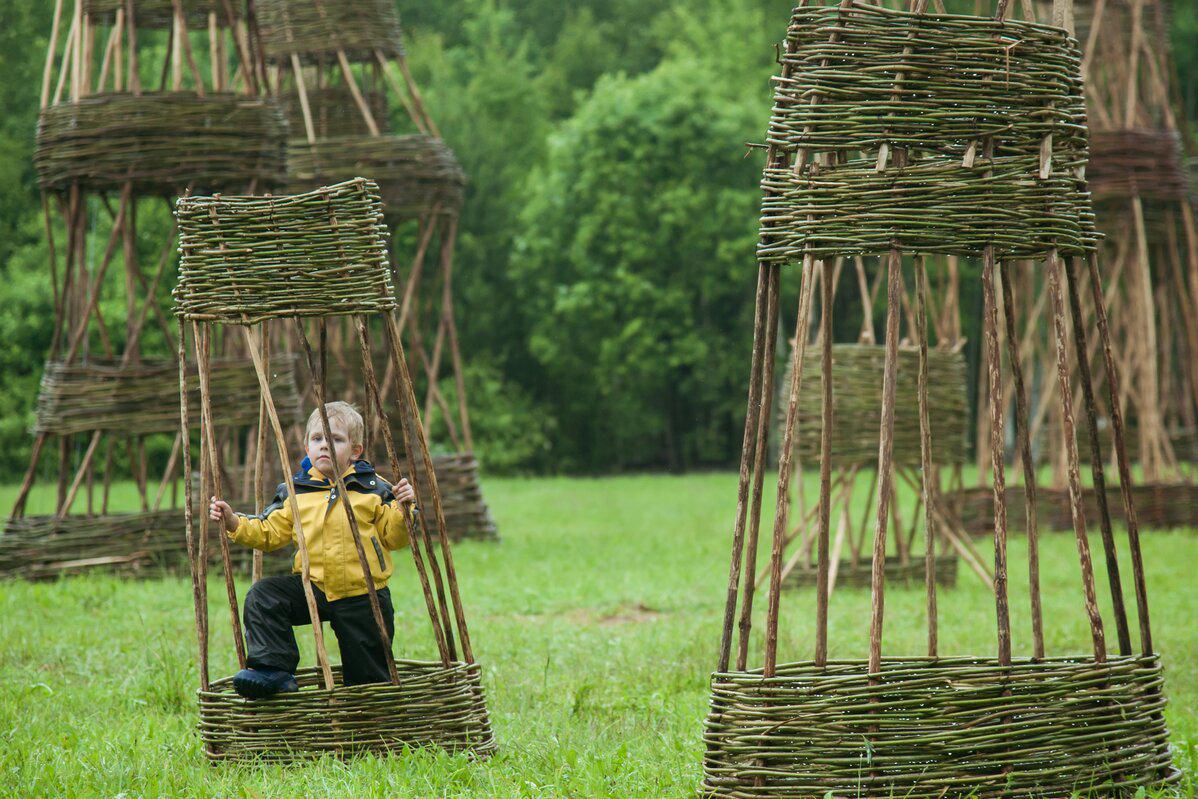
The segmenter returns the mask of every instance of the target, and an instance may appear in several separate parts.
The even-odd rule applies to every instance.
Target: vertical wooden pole
[[[433,461],[423,432],[400,334],[395,318],[389,313],[383,315],[390,349],[396,364],[396,380],[401,406],[406,408],[406,414],[401,410],[401,419],[410,419],[411,427],[408,432],[408,442],[417,445],[428,481],[448,587],[457,624],[458,639],[466,663],[473,663],[474,659],[447,531],[441,498],[437,483]]]
[[[331,477],[345,513],[367,591],[372,614],[378,629],[380,644],[383,650],[392,684],[399,685],[399,679],[393,655],[391,637],[386,625],[366,553],[363,544],[356,514],[351,503],[343,477],[336,471]],[[335,442],[325,403],[326,370],[322,366],[318,368],[311,346],[306,334],[302,320],[296,318],[295,326],[309,369],[323,433],[331,458],[336,466]],[[326,324],[324,318],[319,318],[321,354],[326,351]],[[380,558],[380,569],[385,568]]]
[[[934,503],[937,499],[935,490],[937,475],[932,459],[932,438],[928,390],[927,288],[926,266],[924,257],[915,257],[915,272],[916,336],[919,352],[918,396],[922,479],[921,483],[925,533],[925,580],[928,657],[936,657],[938,653],[938,614],[936,584],[936,531]]]
[[[211,407],[210,369],[211,325],[193,322],[193,333],[196,343],[201,405],[201,433],[206,446],[207,460],[201,463],[201,469],[208,469],[213,490],[218,499],[222,497],[221,473],[217,443],[215,437],[215,427]],[[228,536],[222,526],[217,531],[233,636],[240,668],[246,668],[245,643],[240,618],[237,594],[233,578]]]
[[[765,332],[770,272],[770,265],[762,262],[759,266],[755,307],[754,340],[751,359],[749,391],[739,473],[737,510],[734,525],[731,559],[717,672],[727,672],[731,659],[731,650],[744,551],[746,525],[748,513],[751,468],[755,454],[758,429],[757,418],[760,400],[762,366],[765,353]]]
[[[830,595],[830,535],[832,438],[835,421],[834,415],[832,340],[833,324],[833,302],[834,282],[831,271],[831,261],[824,260],[823,267],[820,338],[821,348],[821,425],[820,448],[820,488],[817,530],[816,621],[815,662],[820,666],[825,665],[827,660],[828,610]]]
[[[209,690],[207,593],[206,588],[206,554],[204,546],[195,540],[193,513],[195,507],[191,480],[192,468],[187,371],[187,350],[186,327],[181,316],[178,321],[178,334],[177,353],[181,427],[180,431],[184,476],[184,526],[189,565],[192,583],[201,690]],[[201,512],[201,526],[205,524],[207,513]],[[201,492],[206,487],[201,484]]]
[[[55,52],[57,48],[62,14],[63,0],[55,0],[53,18],[51,31],[44,68],[40,98],[40,108],[45,109],[49,103]]]
[[[990,465],[992,470],[995,514],[994,533],[995,567],[994,579],[998,643],[998,658],[1000,665],[1010,665],[1012,656],[1007,577],[1007,519],[1004,452],[1004,410],[1002,401],[1001,356],[999,346],[998,307],[994,278],[996,260],[993,246],[985,247],[982,277],[986,311],[984,322],[985,347],[988,355],[986,366],[989,387],[988,400],[990,427]]]
[[[429,534],[422,514],[419,521],[415,520],[412,505],[404,505],[405,522],[409,533],[409,543],[422,589],[442,664],[448,666],[453,660],[448,647],[438,608],[431,589],[428,574],[419,544],[422,539],[428,545]],[[380,432],[382,436],[394,479],[398,480],[401,474],[400,464],[376,376],[366,326],[361,318],[355,316],[354,320],[363,364],[363,373],[369,400],[373,403],[380,422]],[[406,471],[416,492],[417,506],[421,502],[419,482],[415,478],[415,471],[413,457],[410,447],[405,447]]]
[[[871,579],[871,611],[869,653],[869,674],[878,674],[881,670],[881,651],[884,616],[884,588],[887,528],[893,483],[893,440],[898,362],[898,345],[902,287],[902,258],[900,250],[896,247],[889,252],[885,356],[879,446],[878,468],[879,476],[876,500],[876,512]]]
[[[1001,278],[1008,356],[1013,377],[1013,388],[1016,412],[1016,430],[1024,478],[1025,506],[1027,524],[1029,569],[1029,587],[1033,644],[1033,657],[1041,660],[1045,655],[1039,562],[1039,538],[1036,472],[1028,427],[1027,396],[1020,350],[1015,324],[1016,310],[1009,263],[1003,263],[999,269]]]
[[[324,641],[323,632],[310,577],[310,560],[299,511],[294,482],[291,475],[285,435],[278,417],[261,354],[261,344],[254,339],[262,337],[262,331],[256,335],[247,325],[243,330],[247,348],[251,356],[258,379],[261,395],[266,403],[268,415],[275,438],[279,459],[282,466],[292,512],[294,531],[301,558],[301,578],[314,636],[318,665],[321,670],[325,689],[332,690],[334,686],[332,673]]]
[[[1089,350],[1077,281],[1077,263],[1071,257],[1064,265],[1080,377],[1082,385],[1090,447],[1092,476],[1100,520],[1100,526],[1117,634],[1121,655],[1129,656],[1132,652],[1127,611],[1125,605],[1118,559],[1109,510],[1101,443],[1099,436],[1096,401],[1088,354]]]
[[[1050,255],[1047,263],[1049,292],[1051,304],[1064,441],[1068,467],[1068,482],[1071,514],[1082,573],[1085,605],[1091,628],[1095,660],[1103,663],[1107,657],[1102,618],[1098,608],[1090,549],[1088,541],[1082,496],[1079,460],[1077,448],[1067,358],[1067,342],[1064,315],[1064,305],[1061,290],[1061,261],[1055,249]]]
[[[1097,326],[1102,347],[1115,451],[1130,547],[1142,652],[1146,656],[1154,653],[1144,570],[1137,515],[1132,493],[1132,481],[1130,463],[1126,449],[1125,432],[1120,395],[1120,376],[1113,357],[1106,308],[1095,254],[1088,258],[1089,279],[1095,310]]]

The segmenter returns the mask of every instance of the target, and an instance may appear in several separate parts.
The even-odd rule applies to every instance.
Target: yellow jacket
[[[329,601],[366,594],[367,589],[346,513],[333,482],[316,470],[306,457],[294,477],[299,514],[310,560],[310,578],[325,594]],[[393,570],[389,551],[404,548],[408,542],[408,532],[401,510],[394,506],[392,492],[367,461],[359,460],[351,465],[343,475],[355,514],[371,575],[377,589],[385,586]],[[285,483],[280,485],[272,503],[258,515],[240,515],[238,527],[229,536],[232,541],[266,551],[278,549],[294,540],[292,504]],[[293,563],[293,572],[301,573],[301,558],[297,550]]]

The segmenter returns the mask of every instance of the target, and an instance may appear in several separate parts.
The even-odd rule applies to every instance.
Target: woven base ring
[[[1138,522],[1142,530],[1165,530],[1198,528],[1198,485],[1187,483],[1153,483],[1134,486],[1132,492]],[[944,502],[952,510],[966,532],[978,535],[993,534],[994,504],[993,491],[989,488],[971,487],[944,494]],[[1038,529],[1042,531],[1069,532],[1073,530],[1067,489],[1039,487],[1037,491],[1037,513]],[[1026,497],[1022,485],[1010,485],[1006,490],[1009,532],[1026,532]],[[1108,506],[1115,524],[1126,525],[1126,518],[1118,486],[1108,486]],[[1087,487],[1082,494],[1084,511],[1087,519],[1099,519],[1099,510],[1096,490]]]
[[[922,553],[910,557],[905,564],[899,557],[887,557],[885,564],[885,583],[887,587],[923,587],[925,583],[925,563]],[[837,567],[835,587],[840,588],[865,589],[871,588],[872,564],[866,557],[855,564],[849,560],[842,560]],[[954,587],[957,583],[959,561],[957,556],[952,554],[936,555],[936,585],[943,587]],[[803,564],[792,570],[783,583],[783,588],[792,589],[816,586],[818,570],[810,564]]]
[[[926,799],[969,796],[975,799],[1070,796],[1077,790],[1089,796],[1121,796],[1141,787],[1177,782],[1163,715],[1162,670],[1157,656],[1117,658],[1100,663],[1085,659],[1019,660],[1004,669],[994,661],[963,658],[950,660],[888,659],[872,685],[866,662],[833,662],[822,668],[806,662],[779,666],[776,677],[765,679],[760,671],[712,675],[712,705],[705,726],[703,796],[749,799],[772,797],[840,797]]]
[[[199,691],[199,729],[208,757],[214,761],[283,761],[312,758],[328,754],[343,758],[360,754],[398,752],[408,748],[435,746],[452,753],[464,752],[482,758],[492,755],[496,748],[486,707],[480,665],[456,663],[446,667],[437,662],[395,661],[400,677],[399,685],[385,683],[323,690],[317,669],[304,670],[296,675],[301,691],[265,700],[246,700],[234,693],[230,677],[213,682],[208,691]],[[340,669],[334,669],[335,679],[340,683]]]

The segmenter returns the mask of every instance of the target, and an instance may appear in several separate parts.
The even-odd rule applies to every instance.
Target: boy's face
[[[333,448],[328,447],[321,424],[317,423],[308,432],[306,444],[306,454],[314,467],[328,477],[343,473],[351,462],[362,454],[363,445],[351,443],[345,424],[340,418],[330,418],[330,426],[333,438]]]

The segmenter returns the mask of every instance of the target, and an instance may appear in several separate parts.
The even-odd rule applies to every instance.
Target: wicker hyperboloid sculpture
[[[178,499],[180,434],[174,403],[162,404],[161,375],[175,373],[173,332],[161,307],[160,293],[170,286],[177,244],[170,222],[170,199],[188,191],[264,191],[280,185],[285,176],[285,119],[265,94],[263,62],[247,29],[246,3],[211,0],[56,0],[41,94],[41,107],[34,160],[41,186],[49,256],[48,279],[54,289],[55,326],[40,395],[30,463],[0,543],[0,575],[40,576],[99,567],[146,573],[148,566],[183,566],[186,561],[178,535],[183,516]],[[51,514],[26,517],[27,502],[44,460],[57,456],[58,490]],[[252,420],[220,410],[222,441],[251,440]],[[125,480],[135,482],[140,508],[125,508],[109,502],[113,485]],[[293,382],[278,387],[290,421],[300,402]],[[116,296],[124,301],[119,320],[104,317]],[[222,381],[238,368],[216,367]],[[221,359],[240,354],[218,345]]]
[[[299,195],[282,197],[186,197],[176,204],[182,254],[179,284],[175,291],[181,354],[190,331],[199,368],[200,408],[191,407],[188,373],[179,371],[182,419],[201,418],[200,463],[202,496],[223,495],[220,455],[213,433],[213,389],[205,344],[216,326],[240,333],[248,349],[280,463],[293,463],[267,371],[263,349],[270,325],[291,325],[302,347],[327,437],[330,425],[324,409],[327,371],[326,319],[347,316],[357,336],[368,402],[381,419],[389,416],[371,354],[367,317],[381,316],[396,399],[392,402],[403,438],[401,451],[392,440],[390,424],[380,426],[392,477],[415,474],[417,461],[429,473],[432,464],[393,312],[396,306],[378,186],[359,179]],[[298,512],[294,531],[315,641],[317,667],[299,674],[300,691],[263,702],[237,697],[229,679],[209,680],[206,560],[200,557],[210,534],[206,514],[186,519],[187,543],[192,559],[200,672],[200,730],[208,756],[214,760],[275,760],[432,746],[484,756],[495,750],[478,665],[474,662],[436,477],[417,484],[418,515],[405,506],[412,552],[440,656],[436,662],[392,661],[390,683],[340,688],[328,658],[308,571],[309,556]],[[226,536],[215,530],[223,555],[223,570],[239,663],[244,668],[245,653]],[[342,505],[329,512],[346,512],[363,573],[371,568],[341,477],[336,478]],[[372,579],[365,581],[384,645],[391,647]],[[304,321],[315,323],[320,339],[314,351]],[[288,470],[283,470],[292,503],[296,494]],[[190,467],[192,452],[185,436],[183,460]]]
[[[298,192],[363,175],[378,183],[392,237],[396,284],[399,289],[398,323],[418,366],[414,373],[423,402],[426,431],[436,448],[435,469],[447,491],[443,495],[451,538],[497,539],[497,531],[479,484],[454,307],[452,278],[455,243],[466,178],[427,109],[406,61],[395,3],[385,0],[334,3],[327,0],[259,0],[257,6],[266,60],[279,71],[281,95],[291,122],[288,190]],[[345,363],[357,359],[352,333],[341,323],[330,328],[330,351]],[[358,387],[351,381],[340,389],[353,399]],[[404,108],[392,126],[392,106]],[[389,381],[383,388],[385,399],[390,391]]]
[[[995,283],[1019,267],[1046,273],[1063,396],[1070,397],[1069,339],[1083,352],[1093,331],[1067,323],[1064,294],[1076,303],[1079,271],[1097,272],[1093,218],[1082,174],[1086,161],[1086,125],[1077,42],[1060,27],[1005,20],[1005,3],[994,18],[929,13],[921,1],[910,11],[894,11],[845,0],[838,5],[797,7],[787,33],[768,140],[757,290],[757,321],[724,625],[705,733],[703,793],[721,797],[948,797],[1065,796],[1090,789],[1103,796],[1175,779],[1164,720],[1161,665],[1153,650],[1138,530],[1128,525],[1140,642],[1133,651],[1114,540],[1103,530],[1117,641],[1108,648],[1107,623],[1099,609],[1080,482],[1072,406],[1066,402],[1062,439],[1069,463],[1070,500],[1092,651],[1048,658],[1044,644],[1037,549],[1030,547],[1031,656],[1016,656],[1009,607],[1003,451],[993,447],[996,651],[946,659],[939,651],[936,582],[927,575],[928,650],[884,657],[886,524],[894,472],[894,423],[899,369],[899,324],[904,260],[914,267],[922,474],[931,473],[924,255],[936,253],[982,258],[991,383],[1001,379]],[[762,666],[749,668],[756,549],[769,426],[759,424],[773,378],[782,270],[794,263],[803,277],[796,330],[810,323],[813,275],[838,255],[881,255],[887,262],[887,306],[867,660],[829,660],[828,593],[815,591],[813,660],[783,664],[778,653],[783,538],[789,521],[785,493],[801,396],[810,389],[797,369],[788,390],[769,567]],[[823,430],[817,550],[820,588],[825,587],[830,566],[829,501],[833,358],[830,335],[821,338]],[[1016,440],[1027,450],[1026,399],[1016,359]],[[988,405],[995,442],[1003,442],[1004,407],[995,391]],[[1099,294],[1097,336],[1110,365],[1108,326]],[[1114,437],[1120,470],[1128,469],[1118,413]],[[1107,370],[1107,391],[1118,394],[1113,366]],[[1081,370],[1084,394],[1095,391],[1088,371]],[[1064,24],[1069,9],[1061,3],[1055,17]]]

